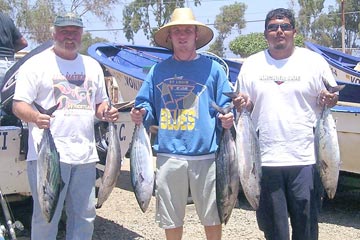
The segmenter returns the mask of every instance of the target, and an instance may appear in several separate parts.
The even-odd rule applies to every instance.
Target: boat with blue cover
[[[164,48],[132,45],[127,45],[105,42],[92,44],[88,49],[88,54],[102,64],[111,75],[116,79],[115,94],[122,98],[123,101],[132,101],[135,97],[143,82],[148,72],[153,65],[166,59],[172,56],[172,51]],[[221,58],[209,52],[200,52],[198,53],[204,55],[209,58],[218,62],[222,65],[227,73],[229,79],[233,84],[235,82],[241,67],[241,62]]]
[[[346,54],[337,50],[320,45],[310,42],[305,42],[305,46],[309,49],[320,54],[328,63],[336,80],[339,85],[343,84],[347,85],[340,93],[339,97],[340,101],[353,102],[360,103],[360,58],[352,55]]]

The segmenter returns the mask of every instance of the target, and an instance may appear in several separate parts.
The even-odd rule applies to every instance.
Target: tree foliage
[[[328,9],[324,9],[324,0],[297,0],[300,8],[297,22],[299,23],[298,30],[305,38],[326,46],[333,47],[341,47],[342,43],[342,11],[341,0],[337,0],[335,6],[330,5]],[[358,47],[359,45],[357,42],[360,29],[360,18],[359,14],[360,8],[360,0],[344,0],[345,26],[345,48]]]
[[[311,23],[315,21],[315,20],[319,15],[323,9],[324,7],[324,1],[326,0],[298,0],[298,5],[299,3],[300,8],[297,21],[299,23],[297,27],[298,31],[300,31],[305,37],[309,37],[312,33],[311,28]]]
[[[121,1],[119,0],[69,0],[65,1],[57,0],[38,0],[32,1],[4,0],[0,0],[0,10],[1,10],[9,14],[15,21],[18,27],[25,33],[26,37],[36,43],[41,43],[51,39],[51,33],[50,28],[56,15],[60,13],[72,11],[77,13],[78,15],[83,16],[86,14],[92,14],[102,21],[108,26],[112,26],[111,25],[115,19],[113,8]]]
[[[218,35],[214,43],[212,43],[209,47],[212,52],[224,58],[225,53],[224,40],[231,34],[233,27],[237,30],[240,35],[242,29],[246,27],[246,22],[244,16],[247,6],[243,3],[239,3],[235,2],[234,4],[224,6],[220,8],[220,13],[216,17],[214,24],[215,29],[218,31]]]
[[[89,32],[85,32],[82,37],[82,39],[81,48],[79,52],[85,55],[88,55],[87,51],[89,47],[93,44],[94,44],[98,42],[109,42],[106,39],[97,37],[93,38]]]
[[[239,55],[243,58],[245,58],[251,55],[261,51],[267,49],[268,45],[263,33],[251,33],[246,35],[242,35],[230,42],[229,47],[233,53]],[[300,46],[303,47],[304,45],[304,38],[301,34],[297,34],[296,33],[294,42],[296,46]]]
[[[324,9],[325,0],[297,0],[299,7],[299,9],[296,21],[297,34],[295,38],[295,46],[304,46],[304,40],[313,41],[325,46],[341,48],[342,42],[342,37],[341,0],[337,0],[335,5],[329,5],[328,9]],[[346,0],[344,5],[345,19],[345,48],[353,48],[360,47],[358,43],[360,27],[360,0]],[[265,49],[267,48],[267,44],[262,33],[253,33],[243,36],[241,36],[230,42],[229,47],[233,53],[245,57]],[[295,0],[291,0],[290,4],[293,8],[296,5]]]
[[[223,38],[220,37],[220,35],[218,35],[213,43],[209,45],[209,47],[208,51],[215,54],[220,57],[223,57],[225,54],[225,49],[224,45]]]
[[[123,23],[125,36],[128,41],[132,41],[134,44],[134,38],[135,34],[142,30],[145,36],[150,42],[150,44],[154,45],[153,38],[153,34],[162,26],[170,20],[171,15],[173,11],[176,7],[184,7],[186,2],[185,0],[169,1],[150,0],[146,1],[140,0],[135,0],[129,4],[124,7],[123,12]],[[194,6],[201,5],[200,0],[193,0]]]
[[[244,58],[262,50],[266,49],[267,47],[268,46],[263,33],[251,33],[246,35],[242,35],[230,42],[229,47],[230,49],[234,54],[239,55]]]

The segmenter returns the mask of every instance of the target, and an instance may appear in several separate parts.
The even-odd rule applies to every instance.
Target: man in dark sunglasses
[[[289,23],[283,23],[281,24],[269,24],[266,28],[267,31],[270,32],[276,31],[280,28],[283,32],[288,31],[289,31],[293,30],[293,26]]]
[[[268,44],[268,49],[248,57],[242,66],[237,82],[237,89],[241,89],[237,98],[232,100],[239,113],[244,108],[251,112],[251,116],[258,133],[260,145],[262,169],[260,201],[257,211],[257,221],[267,240],[289,240],[289,217],[291,222],[292,232],[291,240],[318,240],[318,216],[321,200],[322,188],[316,167],[314,137],[313,129],[324,105],[331,107],[335,105],[338,99],[338,95],[327,91],[324,83],[324,79],[332,86],[337,85],[328,64],[320,55],[305,48],[295,47],[294,40],[296,32],[294,15],[291,10],[280,8],[269,12],[266,17],[264,34]]]
[[[266,18],[265,23],[265,29],[264,34],[269,46],[269,54],[275,59],[285,59],[291,55],[294,49],[294,38],[296,33],[294,16],[287,14],[286,10],[281,18],[275,16],[271,18]]]

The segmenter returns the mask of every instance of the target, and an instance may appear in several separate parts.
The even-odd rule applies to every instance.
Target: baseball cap
[[[54,26],[62,27],[67,26],[75,26],[83,28],[84,26],[81,17],[72,12],[61,15],[56,16],[54,23]]]

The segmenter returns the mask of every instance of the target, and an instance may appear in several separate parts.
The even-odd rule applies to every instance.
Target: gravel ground
[[[154,220],[155,208],[155,198],[152,198],[150,205],[146,213],[142,213],[138,205],[131,187],[130,181],[129,160],[126,159],[117,185],[111,194],[109,198],[97,212],[97,217],[95,221],[95,228],[93,240],[156,240],[165,239],[164,231],[158,227]],[[338,192],[334,200],[328,200],[324,202],[319,225],[319,240],[351,240],[360,239],[360,193],[354,191],[348,192]],[[240,197],[238,206],[233,211],[230,219],[227,225],[223,226],[223,240],[236,240],[240,239],[249,240],[261,240],[265,239],[262,233],[258,228],[254,212],[244,197]],[[200,224],[193,204],[188,204],[185,222],[183,240],[200,240],[205,239],[203,228]],[[27,214],[24,214],[24,209],[29,208],[30,203],[19,205],[22,210],[18,211],[15,206],[13,209],[15,217],[24,222],[25,230],[18,234],[18,240],[29,240],[29,235],[28,224],[31,210],[27,210]],[[64,226],[60,225],[60,230],[57,240],[64,240]]]
[[[93,240],[104,240],[115,239],[122,240],[139,239],[154,240],[165,239],[164,231],[158,227],[154,220],[155,210],[155,197],[151,201],[147,213],[142,213],[137,203],[130,184],[129,162],[127,159],[122,168],[121,176],[118,183],[118,187],[114,189],[109,199],[104,204],[102,208],[97,210],[97,218],[95,222],[95,229]],[[322,213],[320,218],[319,235],[319,239],[344,240],[351,240],[360,239],[360,194],[351,192],[346,193],[339,193],[334,200],[324,202]],[[223,240],[235,240],[242,239],[246,240],[265,239],[262,233],[258,228],[256,221],[255,212],[251,208],[244,197],[240,197],[238,206],[233,211],[230,219],[227,225],[223,226]],[[199,221],[195,211],[194,205],[190,204],[187,208],[187,212],[185,222],[183,240],[198,240],[205,239],[203,228]]]

